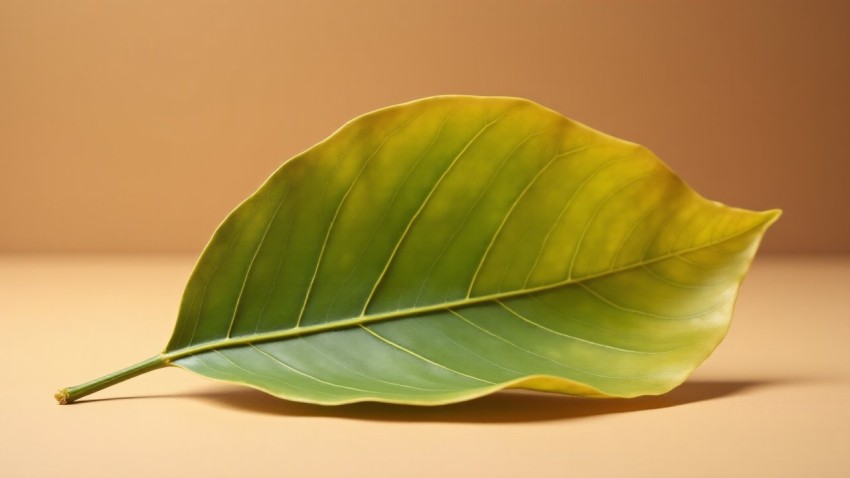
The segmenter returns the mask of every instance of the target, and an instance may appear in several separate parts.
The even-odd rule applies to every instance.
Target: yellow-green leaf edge
[[[228,378],[219,374],[207,373],[191,359],[208,353],[236,348],[242,343],[264,343],[272,340],[276,333],[258,334],[249,340],[236,337],[180,345],[174,338],[162,355],[168,364],[175,365],[210,378],[231,383],[240,383],[286,399],[328,405],[335,405],[363,401],[370,401],[422,405],[437,405],[466,400],[489,394],[504,388],[521,388],[593,397],[630,397],[639,395],[664,393],[681,383],[718,345],[728,329],[739,286],[764,232],[781,214],[776,210],[755,213],[710,203],[730,213],[744,215],[752,219],[751,226],[736,236],[749,238],[748,252],[738,263],[738,273],[728,279],[734,290],[725,323],[714,335],[712,340],[703,343],[701,357],[691,362],[690,366],[679,370],[675,379],[669,381],[663,386],[652,389],[638,387],[632,392],[612,393],[568,377],[545,374],[531,374],[512,380],[497,382],[489,386],[477,387],[445,394],[439,397],[418,397],[413,395],[400,399],[384,396],[364,394],[354,397],[335,399],[325,399],[273,389],[251,380],[251,373],[245,373],[241,379]],[[200,277],[204,259],[222,238],[233,231],[226,231],[226,224],[253,202],[259,201],[263,192],[272,187],[276,178],[296,173],[297,165],[311,161],[311,153],[337,141],[340,135],[363,123],[368,123],[387,114],[433,102],[439,103],[496,102],[514,107],[538,109],[557,116],[582,133],[605,139],[620,147],[639,148],[631,143],[614,138],[562,117],[557,113],[524,99],[500,97],[490,98],[463,96],[442,96],[419,100],[374,111],[352,120],[327,139],[285,163],[270,179],[231,213],[210,241],[200,259],[192,278]],[[181,309],[181,320],[190,312],[192,295],[188,286]],[[327,330],[320,324],[313,324],[314,330],[305,330],[305,336],[323,333]],[[174,337],[181,335],[181,322],[177,322]],[[347,328],[358,326],[355,320],[342,324]],[[659,166],[666,169],[662,162],[652,156]],[[641,154],[652,155],[647,150],[640,148]]]

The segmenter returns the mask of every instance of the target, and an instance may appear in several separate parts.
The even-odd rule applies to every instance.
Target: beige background
[[[766,238],[765,250],[827,252],[850,251],[850,165],[846,145],[850,124],[850,3],[829,1],[398,1],[16,1],[0,1],[0,252],[198,252],[225,214],[260,184],[282,161],[322,139],[351,117],[387,105],[434,94],[455,93],[526,96],[594,127],[649,146],[706,197],[753,209],[780,207],[787,213]]]

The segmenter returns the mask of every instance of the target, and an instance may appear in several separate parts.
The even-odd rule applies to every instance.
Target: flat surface
[[[0,256],[0,319],[3,329],[0,408],[0,475],[9,476],[325,476],[520,476],[783,476],[847,477],[850,467],[850,257],[758,257],[743,288],[729,337],[689,381],[668,395],[627,400],[592,400],[510,391],[463,404],[432,408],[422,408],[366,404],[329,408],[285,402],[248,389],[211,382],[178,369],[158,370],[90,396],[89,400],[70,406],[57,406],[51,396],[56,389],[86,381],[158,353],[169,338],[183,286],[195,260],[188,256]]]

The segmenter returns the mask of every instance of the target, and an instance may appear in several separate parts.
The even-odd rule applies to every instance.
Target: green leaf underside
[[[699,197],[647,149],[593,130],[527,100],[454,96],[431,98],[383,109],[353,120],[323,142],[285,163],[262,187],[228,216],[206,247],[187,285],[174,334],[163,355],[172,363],[211,378],[245,384],[288,399],[329,405],[367,400],[419,404],[441,404],[469,399],[509,386],[581,395],[626,397],[664,393],[682,382],[718,345],[728,329],[738,289],[765,229],[778,217],[776,210],[759,213],[728,207]]]

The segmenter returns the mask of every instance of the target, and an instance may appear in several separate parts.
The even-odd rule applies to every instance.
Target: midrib
[[[326,323],[292,328],[280,331],[225,338],[163,353],[162,357],[167,362],[218,349],[245,346],[261,342],[284,340],[289,338],[348,328],[373,323],[420,315],[499,300],[502,300],[554,289],[603,277],[634,269],[662,261],[674,257],[715,246],[750,233],[765,226],[767,221],[762,221],[751,227],[736,233],[708,243],[664,254],[648,260],[643,260],[615,269],[611,269],[579,278],[574,278],[540,286],[468,298],[431,305],[398,310],[390,312],[374,314],[367,314]]]

